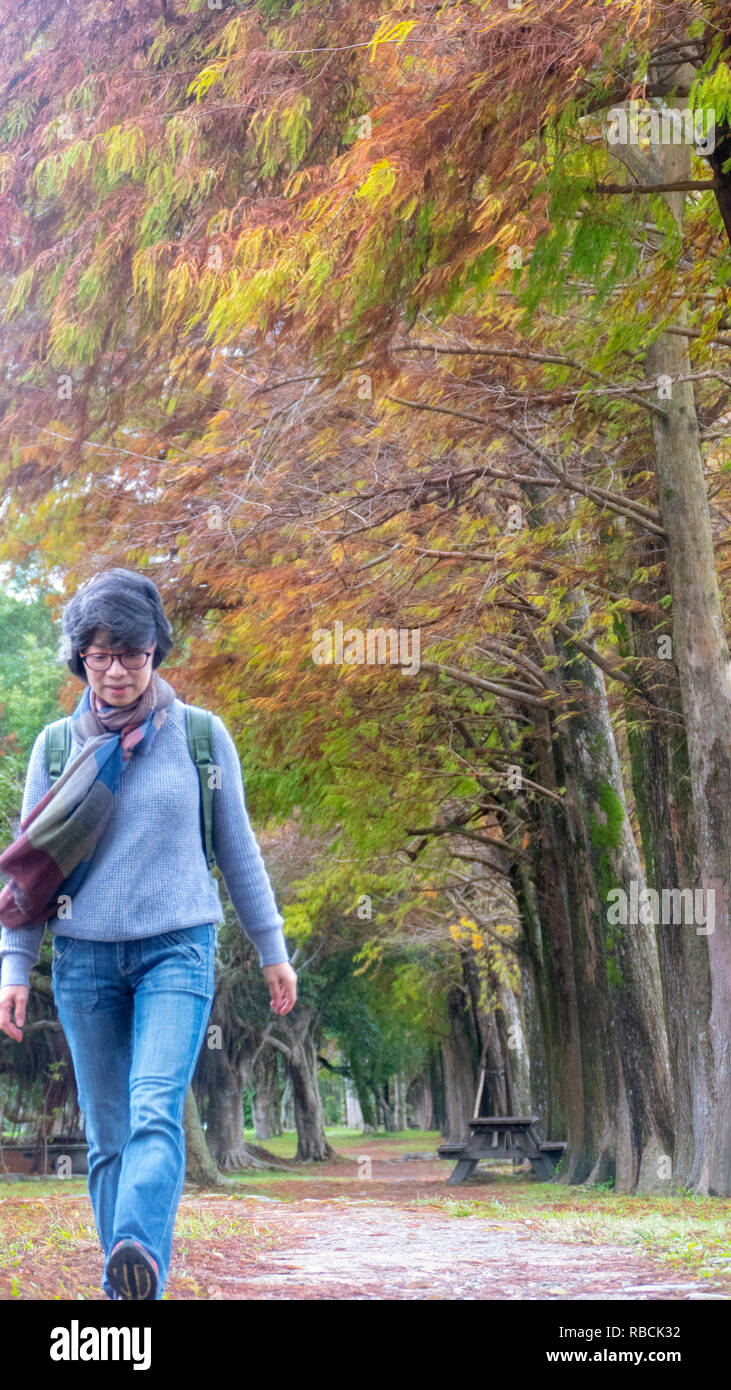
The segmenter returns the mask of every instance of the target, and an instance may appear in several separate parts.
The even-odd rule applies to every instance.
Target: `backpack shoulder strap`
[[[52,783],[57,780],[60,776],[67,762],[70,750],[70,716],[65,716],[47,725],[45,732],[45,763]]]
[[[186,704],[185,708],[188,743],[191,756],[198,769],[201,787],[201,806],[202,828],[206,860],[210,872],[215,863],[212,841],[212,817],[213,789],[210,785],[209,769],[214,760],[213,731],[211,712],[198,707]]]

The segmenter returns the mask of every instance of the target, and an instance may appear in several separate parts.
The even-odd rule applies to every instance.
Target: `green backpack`
[[[213,789],[209,784],[208,771],[214,760],[212,720],[210,711],[185,705],[186,727],[190,754],[198,769],[201,787],[201,812],[203,841],[207,865],[210,873],[215,864],[212,842],[212,811]],[[45,729],[45,763],[52,783],[60,776],[67,762],[70,750],[70,716],[52,722]]]

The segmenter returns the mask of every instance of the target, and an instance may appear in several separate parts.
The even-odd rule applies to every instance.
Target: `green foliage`
[[[592,813],[590,821],[592,843],[603,850],[599,858],[599,874],[602,902],[606,903],[608,893],[616,885],[612,868],[611,851],[621,847],[624,816],[622,804],[613,787],[606,782],[599,785],[598,798],[604,820]],[[607,954],[606,960],[608,981],[613,988],[620,988],[624,982],[617,950],[622,929],[621,925],[607,925],[605,939]]]
[[[39,731],[49,722],[65,713],[57,698],[67,670],[57,660],[58,642],[47,606],[40,596],[25,601],[6,593],[0,599],[0,817],[7,842],[12,838],[11,821],[19,815],[28,757]]]
[[[591,829],[592,841],[595,845],[607,848],[615,849],[620,847],[622,838],[622,827],[624,820],[624,811],[620,800],[610,783],[600,783],[598,795],[600,808],[604,815],[604,821],[593,814],[591,821]]]
[[[731,122],[731,68],[727,62],[716,60],[711,71],[706,73],[700,72],[691,87],[687,103],[691,109],[709,111],[713,113],[715,125],[717,129]],[[707,66],[714,60],[709,56]]]

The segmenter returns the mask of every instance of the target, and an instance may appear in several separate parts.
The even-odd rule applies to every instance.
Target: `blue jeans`
[[[162,1298],[170,1260],[175,1217],[185,1178],[186,1154],[183,1114],[185,1099],[203,1041],[213,999],[216,923],[211,923],[129,941],[104,942],[54,936],[52,984],[58,1015],[71,1053],[88,1146],[88,1188],[105,1260],[102,1288],[110,1297],[114,1293],[105,1273],[109,1255],[119,1239],[138,1240],[158,1264],[157,1300]]]

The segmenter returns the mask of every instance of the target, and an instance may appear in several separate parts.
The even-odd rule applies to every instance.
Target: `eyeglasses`
[[[148,651],[138,651],[122,653],[93,653],[87,656],[80,656],[81,661],[88,665],[92,670],[99,671],[107,670],[111,664],[114,656],[118,656],[123,667],[128,670],[138,670],[143,668],[152,653],[152,649]]]

